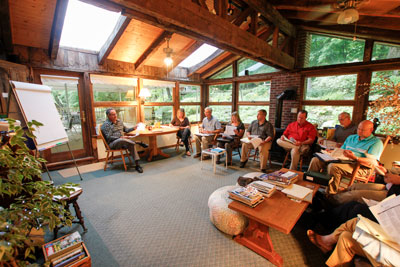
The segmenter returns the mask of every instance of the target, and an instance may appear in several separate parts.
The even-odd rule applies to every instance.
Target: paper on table
[[[398,226],[400,223],[400,196],[399,196],[386,200],[382,201],[376,205],[369,207],[371,211],[382,227],[386,233],[389,233],[393,240],[400,244],[400,230]]]
[[[314,191],[306,187],[295,184],[292,184],[281,191],[289,196],[306,201],[310,203],[311,203],[312,199],[312,192]]]
[[[146,127],[147,126],[143,123],[138,123],[137,128],[136,130],[139,131],[144,131]]]
[[[236,129],[236,127],[235,126],[231,126],[229,125],[225,127],[225,131],[224,134],[229,135],[235,135],[234,129],[235,131]]]
[[[132,139],[138,136],[139,136],[139,132],[136,132],[136,134],[128,137],[130,138],[131,139]]]

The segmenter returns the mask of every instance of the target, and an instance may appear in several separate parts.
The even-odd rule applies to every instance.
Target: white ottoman
[[[230,209],[227,207],[232,200],[228,198],[228,191],[238,186],[225,186],[218,189],[211,194],[208,201],[208,204],[211,222],[221,231],[229,235],[237,235],[243,232],[246,227],[248,223],[247,218],[237,212]]]

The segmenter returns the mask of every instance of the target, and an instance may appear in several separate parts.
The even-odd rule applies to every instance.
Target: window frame
[[[199,121],[190,121],[191,124],[200,123],[202,118],[202,102],[203,96],[202,92],[204,87],[203,88],[202,84],[198,84],[191,82],[179,82],[178,85],[178,97],[177,102],[178,100],[179,105],[177,105],[177,108],[185,108],[185,106],[199,106],[200,110],[199,119]],[[186,85],[199,86],[200,88],[200,101],[198,102],[182,102],[180,101],[181,97],[180,88],[181,88],[181,84]],[[176,114],[176,110],[174,110],[174,115]]]

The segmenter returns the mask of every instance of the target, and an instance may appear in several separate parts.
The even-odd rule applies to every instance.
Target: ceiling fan
[[[337,23],[340,24],[350,24],[355,22],[359,20],[359,13],[357,9],[365,0],[338,0],[337,2],[333,4],[333,8],[341,10],[337,19]]]

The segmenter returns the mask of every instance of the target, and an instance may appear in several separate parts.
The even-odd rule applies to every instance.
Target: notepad
[[[292,185],[282,190],[282,192],[286,194],[289,198],[293,198],[297,200],[300,200],[312,203],[312,196],[313,190],[310,189],[306,187],[295,184],[292,184]]]

